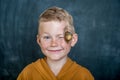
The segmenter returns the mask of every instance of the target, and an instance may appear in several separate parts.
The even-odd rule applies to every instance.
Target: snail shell
[[[69,42],[72,38],[72,33],[68,31],[65,32],[65,37],[64,37],[66,42]]]

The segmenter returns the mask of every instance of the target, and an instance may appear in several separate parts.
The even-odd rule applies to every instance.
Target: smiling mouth
[[[47,51],[54,52],[59,52],[63,50],[61,49],[57,50],[49,50]]]

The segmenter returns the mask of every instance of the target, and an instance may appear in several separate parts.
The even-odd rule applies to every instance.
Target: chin
[[[48,58],[54,61],[58,61],[66,58],[66,56],[53,56],[51,57]]]
[[[49,59],[52,59],[50,60],[57,61],[62,59],[58,57],[54,57]]]

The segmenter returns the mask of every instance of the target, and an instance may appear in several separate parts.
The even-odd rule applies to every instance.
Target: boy
[[[17,79],[18,80],[94,80],[94,79],[90,72],[85,68],[79,65],[73,61],[67,56],[70,51],[71,47],[73,47],[76,43],[78,39],[78,37],[76,33],[75,34],[75,29],[74,29],[72,16],[66,11],[61,8],[57,7],[51,7],[42,13],[39,18],[39,25],[37,38],[37,42],[38,44],[41,48],[41,50],[46,57],[41,59],[38,59],[37,61],[30,64],[26,67],[24,69],[19,75]]]

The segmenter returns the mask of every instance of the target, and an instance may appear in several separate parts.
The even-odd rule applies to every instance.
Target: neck
[[[54,74],[56,76],[57,76],[63,66],[66,62],[67,61],[67,57],[59,60],[51,60],[47,58],[47,63]]]

